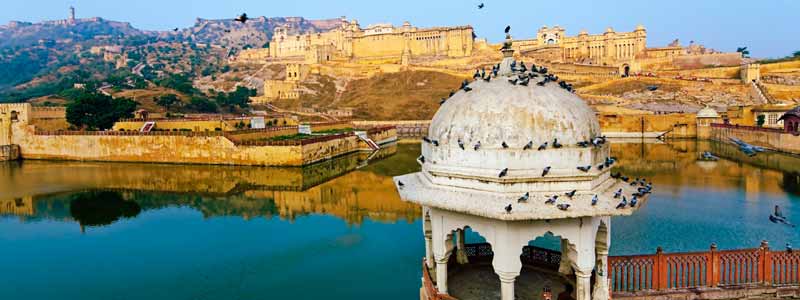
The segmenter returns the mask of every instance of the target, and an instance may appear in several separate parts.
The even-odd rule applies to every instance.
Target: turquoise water
[[[396,154],[364,164],[364,156],[350,156],[311,168],[293,169],[52,162],[29,162],[0,164],[0,299],[362,299],[418,299],[421,261],[424,251],[418,207],[401,201],[394,192],[391,176],[414,171],[419,145],[400,145]],[[782,206],[787,217],[800,224],[800,158],[770,154],[747,159],[724,145],[687,141],[668,144],[616,143],[611,150],[621,160],[616,169],[634,177],[650,177],[657,188],[652,198],[635,216],[612,219],[612,255],[651,253],[660,245],[668,252],[705,250],[714,242],[722,249],[755,247],[765,238],[777,249],[789,242],[800,246],[800,230],[770,223],[767,218],[774,204]],[[697,162],[698,152],[711,150],[725,158],[717,162]],[[546,246],[552,242],[545,239],[540,242]]]

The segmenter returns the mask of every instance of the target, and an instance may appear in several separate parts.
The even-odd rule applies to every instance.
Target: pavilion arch
[[[19,121],[19,113],[17,111],[13,110],[10,113],[10,120],[13,122]]]

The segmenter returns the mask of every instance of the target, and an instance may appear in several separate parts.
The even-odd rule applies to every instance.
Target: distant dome
[[[646,30],[644,26],[640,24],[639,26],[638,24],[635,30],[636,31],[641,31]]]
[[[719,115],[716,110],[713,109],[709,107],[706,107],[697,112],[697,118],[717,118],[720,116]]]
[[[588,35],[588,34],[587,30],[584,29],[580,31],[579,35]]]
[[[613,33],[614,31],[615,30],[611,27],[609,27],[606,29],[606,33]]]
[[[480,177],[496,179],[498,170],[508,168],[515,171],[507,177],[511,180],[527,181],[540,179],[542,171],[547,165],[552,168],[550,179],[562,176],[570,177],[597,176],[597,169],[587,173],[577,170],[576,166],[597,165],[607,157],[607,148],[582,148],[577,146],[578,142],[588,141],[602,134],[595,114],[582,99],[553,82],[540,87],[536,83],[544,77],[533,78],[528,86],[509,84],[508,79],[517,78],[520,73],[510,71],[511,58],[506,58],[501,65],[499,76],[488,82],[479,79],[468,86],[474,90],[468,92],[460,91],[444,103],[432,119],[428,137],[438,142],[439,146],[423,143],[422,150],[427,162],[422,166],[433,174],[457,175],[471,178]],[[552,149],[555,138],[564,146],[560,149]],[[549,147],[546,151],[537,151],[538,146],[547,142]],[[522,150],[529,142],[533,142],[533,149]],[[472,149],[479,141],[481,145],[479,152]],[[458,144],[460,139],[467,149],[462,150]],[[503,141],[509,146],[508,150],[502,147]]]

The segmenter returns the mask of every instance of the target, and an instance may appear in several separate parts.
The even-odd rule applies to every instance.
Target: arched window
[[[18,121],[18,112],[16,111],[11,111],[10,116],[11,121],[14,122]]]

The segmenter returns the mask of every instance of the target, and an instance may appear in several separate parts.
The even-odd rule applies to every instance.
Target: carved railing
[[[608,258],[608,271],[611,291],[615,293],[629,293],[634,292],[676,290],[706,287],[729,287],[758,285],[763,286],[800,285],[800,253],[788,251],[770,251],[767,243],[763,241],[761,247],[753,249],[717,251],[715,244],[706,252],[664,254],[660,247],[654,255],[622,256],[613,256]]]
[[[557,270],[561,259],[561,253],[553,250],[532,246],[525,246],[520,257],[523,264],[531,265]],[[489,243],[477,243],[475,244],[466,244],[464,250],[466,255],[471,258],[483,258],[492,257],[494,254]]]
[[[438,290],[434,285],[431,277],[430,272],[425,261],[423,259],[422,267],[424,296],[423,300],[457,300],[457,299],[447,294],[440,294]]]
[[[711,127],[718,128],[724,128],[744,130],[753,131],[769,132],[776,133],[782,133],[787,132],[783,129],[775,128],[762,127],[750,126],[746,126],[731,124],[723,124],[713,123],[712,122]]]

